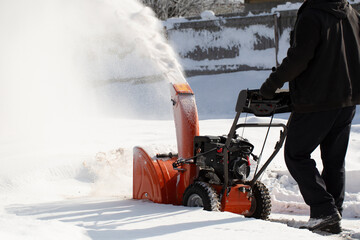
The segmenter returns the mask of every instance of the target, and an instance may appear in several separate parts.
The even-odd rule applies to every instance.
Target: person
[[[345,188],[345,157],[347,150],[352,120],[355,113],[356,105],[360,103],[360,16],[346,0],[306,0],[299,9],[295,25],[290,37],[290,47],[285,58],[278,68],[273,71],[260,88],[260,94],[265,98],[272,98],[276,90],[283,86],[285,82],[289,82],[289,88],[292,105],[292,112],[288,124],[288,133],[284,151],[286,165],[289,171],[298,184],[301,193],[306,204],[310,206],[310,219],[303,227],[313,230],[322,230],[334,233],[341,232],[341,219]],[[320,147],[323,169],[321,175],[316,166],[316,162],[311,158],[311,154],[319,145]]]

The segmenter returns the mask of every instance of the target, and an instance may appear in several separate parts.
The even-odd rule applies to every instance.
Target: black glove
[[[284,83],[282,83],[278,77],[276,70],[278,70],[274,67],[273,66],[272,72],[269,77],[262,85],[260,89],[260,94],[263,98],[268,99],[273,99],[276,91],[277,89],[282,87]]]
[[[272,99],[274,97],[275,93],[275,92],[277,89],[277,87],[273,86],[269,80],[268,78],[262,85],[260,89],[260,94],[263,98],[268,99]]]

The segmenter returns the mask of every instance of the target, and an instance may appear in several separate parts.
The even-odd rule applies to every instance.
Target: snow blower
[[[267,219],[270,214],[271,206],[269,191],[259,179],[262,174],[276,155],[282,146],[287,134],[287,126],[281,123],[272,123],[274,114],[290,112],[290,99],[288,91],[277,92],[274,98],[270,100],[261,98],[258,90],[243,90],[239,93],[236,108],[236,115],[228,135],[222,136],[199,136],[199,125],[194,93],[187,83],[172,84],[171,91],[171,99],[173,104],[178,150],[178,154],[173,153],[161,154],[150,157],[142,147],[135,147],[133,151],[133,199],[147,199],[157,203],[180,205],[192,207],[201,207],[209,211],[226,211],[260,219]],[[246,139],[237,134],[236,130],[242,128],[268,128],[260,156],[253,154],[254,146]],[[259,170],[258,168],[262,153],[271,127],[280,128],[280,138],[275,145],[273,152]],[[270,123],[247,123],[237,124],[241,113],[250,113],[256,116],[271,116]],[[257,161],[256,167],[251,180],[248,179],[250,172],[250,161]]]

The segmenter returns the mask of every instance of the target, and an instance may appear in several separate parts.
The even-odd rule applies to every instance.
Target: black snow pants
[[[306,204],[310,206],[310,218],[317,218],[335,213],[337,208],[341,214],[345,190],[345,157],[347,150],[352,120],[355,114],[356,107],[354,106],[335,110],[311,113],[293,113],[290,120],[287,138],[285,145],[285,160],[289,171],[298,184],[302,195]],[[320,144],[321,157],[323,165],[322,175],[320,174],[313,159],[311,159],[311,154]]]

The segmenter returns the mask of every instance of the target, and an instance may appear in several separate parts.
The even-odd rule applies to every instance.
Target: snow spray
[[[32,1],[22,0],[0,1],[0,28],[2,35],[0,42],[0,129],[2,137],[19,136],[23,139],[43,135],[48,139],[57,129],[62,132],[72,126],[72,120],[105,113],[110,113],[115,116],[130,116],[140,112],[164,112],[170,116],[171,110],[168,93],[168,87],[164,80],[174,82],[185,81],[181,68],[173,51],[164,38],[160,21],[156,19],[151,9],[145,7],[135,0],[36,0]]]
[[[114,150],[107,153],[109,149],[119,148],[119,141],[114,140],[110,147],[106,142],[106,138],[126,139],[130,137],[129,131],[116,131],[116,125],[129,124],[127,120],[111,120],[113,125],[105,125],[109,120],[104,117],[135,118],[172,118],[172,107],[169,90],[169,82],[185,82],[181,67],[177,61],[176,56],[164,37],[162,25],[150,9],[135,0],[14,0],[0,2],[0,117],[0,188],[4,196],[12,196],[12,200],[41,198],[49,200],[53,196],[59,196],[85,194],[88,190],[78,190],[84,183],[86,188],[95,181],[100,189],[108,182],[120,182],[128,194],[131,188],[132,146],[120,151]],[[105,155],[95,153],[100,151],[105,151]],[[108,173],[116,169],[114,176]],[[114,193],[115,187],[108,192]]]

